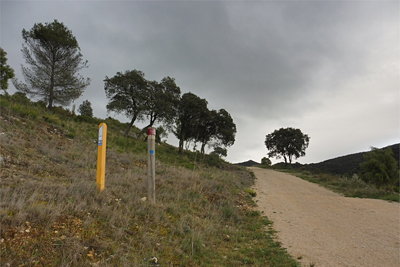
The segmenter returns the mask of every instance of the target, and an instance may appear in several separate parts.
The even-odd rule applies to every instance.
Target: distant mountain
[[[364,151],[366,152],[361,152],[331,159],[318,163],[307,164],[303,165],[298,163],[296,164],[292,164],[292,168],[305,168],[311,171],[320,171],[324,173],[330,173],[340,175],[348,174],[352,174],[360,172],[361,170],[359,165],[364,161],[364,155],[370,151]],[[380,149],[384,149],[390,147],[392,150],[395,158],[399,166],[399,151],[400,143],[392,145]],[[279,165],[273,167],[282,167],[280,162]]]
[[[252,160],[248,160],[248,161],[240,163],[236,163],[233,165],[246,166],[244,167],[249,167],[257,165],[261,165],[261,164]]]

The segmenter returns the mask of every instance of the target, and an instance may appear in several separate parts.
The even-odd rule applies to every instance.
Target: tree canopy
[[[144,116],[149,120],[149,124],[145,127],[142,130],[138,137],[139,138],[148,128],[153,126],[157,122],[161,122],[167,129],[171,129],[172,125],[177,114],[178,106],[181,92],[179,87],[175,84],[175,79],[170,77],[164,77],[160,83],[156,81],[148,82],[147,84],[147,88],[144,93],[145,100],[143,110]]]
[[[226,157],[227,155],[227,149],[225,148],[219,147],[215,147],[213,152],[211,152],[211,154],[215,154],[219,156],[220,158],[222,157]]]
[[[265,157],[264,156],[261,160],[261,165],[270,166],[271,166],[272,163],[270,159]]]
[[[287,128],[282,128],[273,132],[273,133],[266,135],[265,144],[268,150],[268,157],[275,157],[278,159],[283,157],[286,165],[287,162],[292,163],[293,156],[296,159],[300,157],[305,155],[305,151],[309,144],[310,139],[308,135],[302,133],[300,129],[296,129],[289,127]]]
[[[393,156],[393,151],[389,148],[383,149],[379,149],[372,147],[370,152],[366,153],[364,156],[364,162],[360,164],[361,170],[361,177],[364,181],[373,183],[379,188],[382,186],[386,186],[393,185],[399,178],[399,169],[396,161]]]
[[[139,133],[138,138],[157,122],[162,123],[167,129],[171,128],[177,113],[180,96],[180,89],[176,84],[174,78],[168,77],[163,78],[161,82],[153,81],[147,81],[143,72],[136,70],[123,72],[119,72],[113,77],[109,79],[106,75],[104,88],[108,99],[107,110],[124,114],[131,119],[126,132],[126,136],[136,120],[143,121],[148,118],[149,124]]]
[[[86,116],[93,117],[93,110],[91,104],[92,103],[88,100],[86,100],[79,106],[78,111],[82,116]]]
[[[198,135],[196,127],[200,124],[202,116],[207,109],[208,102],[204,99],[202,99],[193,93],[189,92],[182,95],[178,107],[178,114],[176,122],[176,127],[174,133],[179,140],[179,153],[182,154],[183,150],[184,142],[191,139],[197,139]]]
[[[119,72],[112,78],[105,77],[105,85],[104,87],[106,95],[109,101],[106,107],[108,112],[112,111],[118,114],[124,114],[132,120],[128,125],[125,135],[129,135],[128,134],[135,121],[143,119],[145,115],[145,107],[147,84],[147,80],[143,77],[145,76],[143,72],[136,70],[131,71],[127,71],[124,73]]]
[[[6,58],[7,53],[0,47],[0,67],[1,67],[0,71],[1,89],[5,91],[3,92],[8,92],[6,91],[8,88],[8,80],[14,78],[15,74],[14,75],[14,70],[8,65],[7,64],[7,56]]]
[[[90,78],[83,78],[78,72],[83,69],[88,67],[88,61],[83,60],[77,40],[70,30],[61,22],[55,21],[51,23],[36,23],[30,31],[23,29],[22,36],[25,42],[22,49],[22,53],[25,60],[29,67],[22,66],[22,72],[26,83],[19,82],[17,79],[12,80],[16,89],[29,95],[40,99],[48,104],[48,109],[52,109],[54,104],[68,105],[74,100],[81,96],[84,90],[90,83]]]
[[[211,145],[215,148],[224,146],[225,147],[232,146],[235,140],[236,130],[236,126],[232,118],[228,112],[224,109],[220,109],[219,111],[206,109],[204,110],[200,120],[200,122],[197,126],[197,131],[198,135],[196,140],[202,142],[201,151],[203,157],[205,153],[205,147],[210,141],[214,143]]]

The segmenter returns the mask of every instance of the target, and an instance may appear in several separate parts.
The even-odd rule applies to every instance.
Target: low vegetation
[[[165,143],[156,146],[156,203],[152,204],[145,200],[147,193],[147,144],[131,136],[125,137],[124,133],[127,125],[111,118],[104,120],[108,125],[106,175],[106,188],[100,195],[95,188],[98,126],[101,120],[87,116],[77,116],[61,108],[54,108],[52,112],[46,111],[42,103],[33,103],[21,94],[10,96],[1,96],[0,140],[1,148],[1,188],[1,261],[4,266],[241,266],[298,266],[297,262],[275,241],[271,222],[252,208],[255,204],[251,198],[255,191],[250,190],[255,177],[243,168],[229,165],[216,155],[206,157],[200,162],[198,152],[185,151],[183,156],[178,155],[178,149]],[[140,129],[133,129],[136,134]]]
[[[290,173],[298,177],[308,181],[319,184],[338,193],[342,194],[347,197],[367,198],[380,199],[391,201],[399,202],[399,194],[398,187],[394,186],[389,188],[385,187],[377,188],[377,186],[372,183],[367,183],[360,178],[356,173],[351,176],[347,175],[338,175],[322,173],[314,173],[310,171],[298,169],[278,169],[281,171]]]

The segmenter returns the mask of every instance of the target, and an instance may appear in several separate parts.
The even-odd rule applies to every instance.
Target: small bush
[[[95,123],[97,122],[95,118],[88,116],[83,115],[79,115],[75,117],[74,116],[74,120],[77,122]]]
[[[47,114],[48,115],[43,115],[42,117],[44,120],[45,121],[49,123],[57,125],[61,125],[62,122],[61,121],[59,117],[55,115]]]
[[[41,100],[40,100],[36,102],[35,101],[34,105],[43,109],[46,109],[47,104],[45,104],[47,103]]]
[[[362,170],[362,179],[366,182],[371,182],[375,184],[378,188],[378,189],[382,186],[387,186],[392,185],[399,180],[399,169],[396,161],[393,156],[393,152],[391,148],[382,149],[372,148],[370,152],[364,155],[365,162],[361,163],[360,166]]]
[[[250,196],[255,197],[257,196],[257,192],[256,194],[255,190],[248,188],[247,189],[246,187],[245,192],[249,194]]]
[[[53,107],[53,110],[54,114],[57,114],[64,117],[68,117],[70,118],[74,116],[70,110],[66,109],[62,108],[64,107],[56,106],[58,107]]]
[[[10,105],[9,101],[5,96],[1,95],[0,100],[0,107],[9,107]]]
[[[27,105],[31,103],[31,101],[27,98],[25,93],[18,92],[14,93],[11,97],[11,101],[14,102],[24,105]]]

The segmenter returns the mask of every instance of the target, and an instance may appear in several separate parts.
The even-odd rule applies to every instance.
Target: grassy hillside
[[[1,165],[0,174],[1,194],[1,264],[12,266],[154,266],[156,258],[159,266],[299,266],[273,238],[274,232],[268,219],[252,209],[255,204],[250,195],[255,176],[241,167],[231,166],[217,157],[209,156],[201,163],[198,153],[186,151],[184,156],[178,155],[176,147],[166,144],[156,145],[156,204],[141,200],[147,195],[147,144],[131,137],[127,138],[123,136],[126,125],[110,118],[103,121],[108,124],[106,175],[106,188],[100,195],[95,188],[98,126],[101,120],[76,116],[60,108],[51,113],[46,111],[41,103],[32,103],[22,96],[0,97],[1,113],[0,123]]]
[[[378,188],[374,184],[365,182],[359,177],[360,167],[360,163],[364,162],[363,156],[368,152],[361,152],[324,161],[320,163],[303,165],[299,163],[285,165],[285,163],[274,164],[271,168],[290,173],[298,177],[311,182],[316,183],[341,194],[348,197],[369,198],[380,199],[399,202],[400,200],[399,189],[399,181],[391,185]],[[399,144],[394,144],[396,145],[389,146],[395,154],[394,157],[398,162],[399,156]]]
[[[343,156],[332,159],[327,160],[319,163],[305,165],[308,170],[309,170],[340,175],[350,174],[350,175],[359,173],[361,171],[360,166],[361,163],[364,162],[364,155],[369,152],[368,151],[362,152]],[[390,146],[393,152],[394,156],[399,166],[399,150],[400,144],[395,144]],[[385,147],[381,149],[388,148]]]

